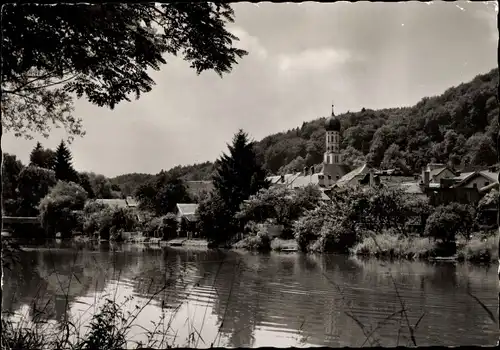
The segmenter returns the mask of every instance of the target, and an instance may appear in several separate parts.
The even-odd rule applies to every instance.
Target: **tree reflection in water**
[[[457,264],[430,264],[419,262],[386,262],[354,259],[336,255],[260,254],[226,251],[190,250],[163,248],[150,249],[146,245],[102,244],[97,246],[61,247],[54,249],[41,249],[24,252],[21,260],[12,271],[6,270],[3,303],[5,310],[18,310],[24,305],[30,305],[30,318],[47,303],[43,317],[52,320],[63,320],[69,311],[75,312],[77,304],[92,301],[95,296],[112,287],[143,300],[152,298],[147,310],[137,319],[143,327],[150,327],[150,321],[157,319],[162,308],[179,313],[171,326],[184,332],[179,344],[197,331],[203,340],[196,334],[191,346],[228,346],[232,347],[317,345],[324,346],[359,346],[373,329],[378,328],[370,337],[379,340],[381,345],[394,346],[400,337],[399,345],[406,345],[409,334],[399,313],[387,321],[387,316],[401,309],[398,293],[405,304],[409,320],[413,325],[425,311],[416,334],[417,345],[489,344],[496,341],[497,330],[481,307],[466,291],[472,293],[493,310],[495,303],[496,269]],[[364,325],[364,331],[352,316]]]

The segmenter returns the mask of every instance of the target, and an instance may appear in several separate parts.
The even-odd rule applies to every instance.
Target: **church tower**
[[[342,164],[342,161],[340,151],[340,130],[341,126],[340,121],[336,117],[334,113],[334,107],[332,104],[332,112],[330,117],[326,119],[325,126],[326,150],[324,154],[323,164]]]
[[[322,182],[325,187],[328,187],[333,184],[349,172],[350,170],[348,166],[344,164],[340,150],[340,137],[341,123],[334,113],[333,106],[332,104],[332,111],[331,116],[326,119],[325,124],[325,130],[326,150],[324,154],[323,164],[321,178],[323,179]]]

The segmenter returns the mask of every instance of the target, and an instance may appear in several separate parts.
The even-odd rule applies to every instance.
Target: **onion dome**
[[[333,109],[333,104],[332,107],[332,112],[331,116],[326,119],[325,123],[325,127],[326,131],[335,131],[339,132],[341,128],[341,124],[339,120],[335,115]]]

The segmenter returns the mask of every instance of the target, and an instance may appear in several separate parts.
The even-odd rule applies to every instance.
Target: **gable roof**
[[[478,176],[481,176],[493,182],[497,182],[498,174],[490,171],[476,171],[474,172],[463,173],[455,179],[459,180],[459,182],[454,187],[458,187],[462,186]]]
[[[337,185],[342,186],[347,184],[357,176],[367,174],[371,169],[366,163],[361,166],[356,168],[343,176],[336,182]]]
[[[290,185],[298,176],[302,176],[300,172],[296,172],[298,173],[293,173],[289,174],[281,175],[270,176],[266,178],[269,181],[274,185]],[[284,182],[282,182],[282,179],[284,179]]]
[[[290,184],[292,188],[296,188],[305,187],[311,184],[314,185],[319,185],[319,173],[314,173],[316,174],[308,175],[302,175],[296,176]]]
[[[196,219],[196,211],[198,207],[198,204],[186,203],[177,203],[176,206],[178,213],[181,217],[185,217],[188,221],[195,221]]]
[[[453,174],[456,175],[456,173],[450,168],[446,166],[445,167],[439,168],[435,168],[430,171],[430,178],[432,179],[436,176],[437,176],[443,172],[443,171],[448,170]]]

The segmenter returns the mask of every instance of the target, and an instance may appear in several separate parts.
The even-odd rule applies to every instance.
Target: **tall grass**
[[[371,256],[379,258],[395,258],[418,259],[423,259],[428,258],[433,255],[437,248],[436,244],[433,240],[426,237],[407,237],[395,235],[389,232],[385,232],[377,235],[369,235],[351,249],[351,253],[355,255],[367,256]]]
[[[498,237],[494,236],[486,237],[474,237],[469,241],[464,244],[459,245],[457,251],[457,259],[462,260],[476,262],[487,262],[487,263],[498,260]]]
[[[350,249],[350,253],[354,255],[375,257],[379,258],[410,259],[426,259],[438,255],[439,247],[435,240],[425,237],[409,237],[399,236],[388,232],[384,232],[380,234],[372,234],[367,236],[360,242]],[[498,238],[494,236],[483,237],[479,236],[473,236],[470,240],[457,242],[457,251],[456,258],[460,261],[483,262],[489,263],[498,260]]]

